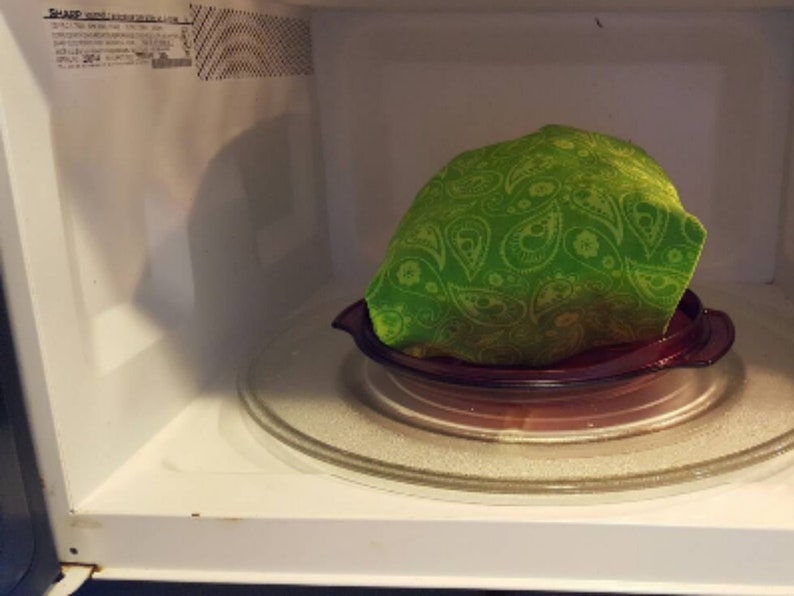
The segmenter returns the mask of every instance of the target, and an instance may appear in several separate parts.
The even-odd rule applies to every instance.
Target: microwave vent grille
[[[277,77],[308,75],[313,74],[311,33],[309,19],[273,15],[254,12],[191,4],[195,58],[198,76],[203,80]]]

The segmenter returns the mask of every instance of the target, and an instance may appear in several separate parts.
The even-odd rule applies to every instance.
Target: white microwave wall
[[[8,0],[0,9],[0,243],[38,453],[62,557],[80,559],[67,550],[82,539],[73,514],[218,379],[240,366],[253,349],[290,324],[288,318],[319,293],[359,294],[380,260],[392,231],[422,184],[458,151],[526,134],[547,123],[564,123],[628,138],[649,151],[670,174],[687,209],[699,217],[710,233],[695,282],[773,283],[794,297],[794,94],[794,5],[789,2],[703,2],[697,11],[658,1],[639,11],[626,1],[586,10],[581,3],[563,2],[553,13],[525,3],[434,2],[431,7],[387,2],[350,8],[335,0],[288,4],[217,0],[211,6],[311,24],[311,62],[306,73],[200,76],[196,67],[152,69],[135,65],[75,70],[58,66],[45,4]],[[136,2],[77,0],[68,7],[188,16],[192,8],[182,0]]]

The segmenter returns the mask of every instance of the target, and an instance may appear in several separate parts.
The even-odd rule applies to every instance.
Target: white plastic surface
[[[794,290],[792,155],[792,11],[719,11],[718,7],[792,7],[791,1],[703,1],[711,12],[592,14],[590,10],[629,6],[627,2],[563,2],[566,14],[533,13],[549,2],[438,0],[415,15],[323,10],[313,18],[315,76],[202,82],[192,71],[116,70],[66,73],[54,68],[51,42],[38,2],[10,0],[0,8],[0,248],[37,451],[59,550],[64,559],[103,565],[99,577],[206,580],[749,594],[794,592],[794,467],[767,478],[756,469],[723,486],[680,496],[618,504],[508,507],[472,505],[403,496],[342,481],[292,459],[287,465],[250,434],[237,408],[232,374],[252,347],[289,323],[287,316],[332,278],[362,285],[374,268],[394,226],[423,180],[461,149],[519,135],[554,120],[629,136],[668,167],[688,208],[702,217],[711,234],[699,278],[759,282],[777,278],[781,289]],[[82,4],[184,15],[187,0],[85,0]],[[242,0],[216,4],[283,15],[305,15],[303,9]],[[417,8],[418,3],[383,0],[366,7]],[[452,8],[494,10],[495,14],[443,14]],[[359,1],[305,0],[329,8]],[[642,7],[682,7],[682,3],[653,0]]]
[[[784,204],[781,214],[779,225],[779,248],[776,272],[776,281],[784,290],[789,298],[794,299],[794,233],[790,232],[794,229],[794,75],[792,81],[792,94],[788,122],[790,132],[789,135],[785,191],[783,196]]]
[[[94,561],[102,568],[96,577],[356,584],[740,594],[794,591],[794,575],[789,554],[794,546],[794,455],[789,454],[759,466],[704,483],[670,489],[602,497],[545,498],[519,506],[478,505],[455,501],[463,496],[449,493],[442,499],[411,496],[359,484],[337,478],[334,471],[283,448],[275,451],[255,432],[236,398],[233,371],[198,399],[75,509],[66,540],[80,553],[73,559]],[[790,319],[794,309],[773,286],[741,286],[727,288],[742,295],[746,303]],[[748,361],[756,362],[762,348],[759,354],[745,354]]]
[[[24,249],[24,272],[30,285],[27,298],[35,312],[35,328],[17,328],[22,338],[38,336],[48,389],[36,399],[50,401],[70,498],[80,500],[179,411],[257,330],[269,327],[328,278],[328,262],[320,211],[322,179],[312,77],[202,82],[191,69],[66,71],[56,69],[42,11],[34,2],[5,3],[2,13],[9,32],[3,39],[3,104],[16,222]],[[147,10],[185,15],[186,2],[152,3]],[[266,168],[270,154],[278,156],[280,167]],[[138,13],[148,7],[135,2]]]
[[[526,12],[559,11],[589,13],[596,11],[625,10],[632,11],[663,10],[693,11],[700,10],[769,9],[789,8],[794,7],[792,0],[286,0],[292,4],[316,8],[353,9],[395,11],[431,12],[478,12],[483,13],[506,12]]]
[[[92,566],[82,565],[62,565],[61,570],[62,578],[46,592],[44,596],[70,596],[76,592],[92,576],[94,569]]]
[[[295,468],[268,454],[247,430],[234,399],[222,387],[197,401],[80,507],[73,518],[71,540],[82,558],[100,563],[99,577],[163,577],[238,581],[355,583],[536,588],[556,583],[558,587],[595,586],[606,578],[613,578],[612,589],[639,589],[642,583],[655,584],[656,592],[706,592],[711,584],[733,585],[737,590],[757,584],[794,586],[787,552],[794,546],[794,476],[791,470],[766,478],[757,471],[746,473],[728,485],[681,496],[619,504],[513,507],[471,505],[405,496],[342,481],[312,468]]]

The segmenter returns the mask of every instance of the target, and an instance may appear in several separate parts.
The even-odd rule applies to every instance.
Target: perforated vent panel
[[[273,77],[307,75],[313,73],[311,36],[309,21],[304,19],[198,5],[191,5],[195,59],[198,75],[202,80],[261,77]]]

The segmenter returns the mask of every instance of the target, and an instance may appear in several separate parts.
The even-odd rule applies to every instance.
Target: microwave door
[[[47,515],[22,397],[22,391],[13,346],[2,281],[0,276],[0,594],[16,596],[43,594],[58,576],[59,566]]]

